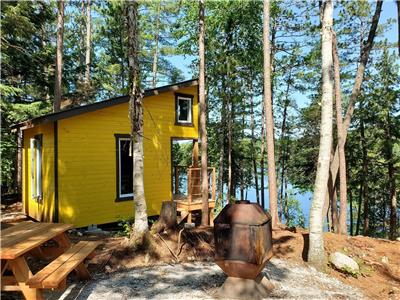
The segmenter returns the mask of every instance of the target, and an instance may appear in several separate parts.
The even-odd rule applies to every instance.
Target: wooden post
[[[210,200],[215,201],[216,193],[216,170],[214,166],[212,169],[212,199]]]
[[[194,167],[198,167],[198,155],[199,157],[198,152],[199,154],[198,140],[193,140],[193,144],[192,157],[192,166]]]
[[[190,223],[192,222],[192,215],[190,205],[192,201],[192,178],[191,180],[192,174],[192,170],[189,166],[187,173],[188,172],[187,178],[188,178],[187,182],[188,188],[188,202],[189,206],[188,211],[188,215],[187,222]]]
[[[43,294],[41,289],[31,288],[24,283],[32,276],[32,274],[23,256],[17,258],[9,261],[10,267],[17,282],[17,283],[25,298],[31,300],[37,300],[44,299]]]
[[[187,178],[188,194],[188,203],[190,204],[192,200],[192,169],[190,168],[188,168],[187,175],[188,173]]]
[[[174,169],[175,173],[174,171],[175,177],[175,194],[178,195],[179,193],[179,169],[180,171],[179,167],[175,166]]]

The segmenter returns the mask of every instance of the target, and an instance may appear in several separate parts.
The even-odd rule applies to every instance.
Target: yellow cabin
[[[130,124],[128,116],[128,95],[70,109],[29,120],[16,126],[22,133],[22,193],[24,212],[37,221],[70,223],[77,227],[115,222],[120,219],[134,216],[132,181],[132,161],[129,142]],[[145,91],[144,104],[144,180],[146,201],[149,215],[159,215],[162,201],[173,199],[172,185],[173,171],[171,152],[171,146],[174,139],[198,140],[198,80],[190,80]]]

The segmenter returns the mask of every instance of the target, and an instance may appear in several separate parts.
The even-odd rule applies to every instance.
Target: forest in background
[[[253,188],[257,190],[257,201],[264,203],[262,190],[269,188],[262,184],[267,168],[264,136],[262,96],[263,90],[262,1],[209,1],[206,8],[206,80],[208,108],[208,148],[209,164],[218,167],[218,201],[226,201],[227,195],[245,194],[246,189]],[[320,133],[321,69],[321,51],[319,11],[318,1],[298,2],[292,6],[273,0],[271,10],[271,50],[273,106],[274,110],[279,214],[288,224],[294,217],[292,212],[296,202],[291,199],[288,186],[304,191],[312,191],[315,178]],[[400,88],[399,55],[395,45],[385,39],[384,33],[397,23],[390,19],[379,23],[375,41],[367,66],[361,94],[358,99],[346,142],[347,177],[350,233],[382,237],[388,237],[391,190],[393,184],[397,189],[397,203],[399,203],[400,131]],[[26,119],[51,112],[54,92],[54,76],[56,53],[56,2],[3,2],[1,16],[2,77],[0,82],[2,123],[1,155],[2,159],[2,194],[15,192],[16,136],[10,130],[10,125]],[[126,27],[122,1],[72,1],[66,3],[63,58],[62,107],[66,108],[85,104],[128,93],[128,59]],[[139,6],[141,38],[140,62],[143,88],[163,85],[185,79],[181,65],[171,63],[171,56],[196,56],[198,52],[198,9],[196,1],[141,1]],[[344,114],[345,113],[359,61],[360,53],[369,30],[375,4],[367,1],[341,1],[336,3],[334,25],[338,41]],[[333,207],[328,213],[332,231],[337,228],[337,208]],[[193,60],[192,77],[197,77],[197,61]]]

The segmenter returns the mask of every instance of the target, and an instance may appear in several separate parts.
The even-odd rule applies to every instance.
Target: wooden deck
[[[180,220],[183,221],[187,216],[187,222],[190,223],[192,222],[192,212],[202,210],[202,204],[200,184],[200,168],[189,167],[187,170],[187,177],[188,181],[187,191],[187,195],[179,194],[177,189],[175,189],[175,194],[173,194],[173,200],[177,205],[177,211],[180,212]],[[209,213],[210,225],[213,225],[213,210],[215,206],[216,182],[216,176],[214,167],[208,168],[209,176],[209,203],[208,207],[209,209]],[[175,176],[175,187],[179,186],[178,185],[178,176]],[[174,175],[178,174],[176,171]]]

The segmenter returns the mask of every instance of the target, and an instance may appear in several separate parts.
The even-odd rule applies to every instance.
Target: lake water
[[[305,219],[305,224],[308,228],[309,222],[309,215],[311,206],[312,198],[312,194],[313,193],[309,192],[302,193],[294,188],[290,185],[288,185],[288,189],[292,191],[294,194],[294,198],[295,198],[299,201],[300,205],[300,207],[304,215]],[[256,193],[256,191],[254,187],[252,187],[247,190],[247,200],[248,200],[252,202],[257,202]],[[266,179],[265,185],[264,196],[266,209],[269,209],[269,191],[267,187],[268,187],[268,180]],[[237,199],[240,199],[240,191],[237,191],[236,195]],[[246,192],[245,190],[245,194],[246,196]]]
[[[288,190],[290,190],[294,197],[298,200],[300,204],[300,208],[304,216],[305,220],[305,226],[308,227],[309,225],[309,218],[310,210],[312,199],[312,192],[301,192],[295,188],[288,184]],[[180,186],[179,190],[186,195],[187,187],[187,178],[186,173],[182,172],[179,177]],[[254,187],[251,187],[245,191],[245,195],[246,199],[250,201],[255,203],[257,198],[256,197],[256,191]],[[265,188],[264,193],[265,205],[265,209],[269,209],[269,198],[268,183],[268,179],[265,175],[264,180],[264,184]],[[237,190],[236,194],[236,198],[240,200],[240,190]],[[226,190],[223,191],[226,192]]]

